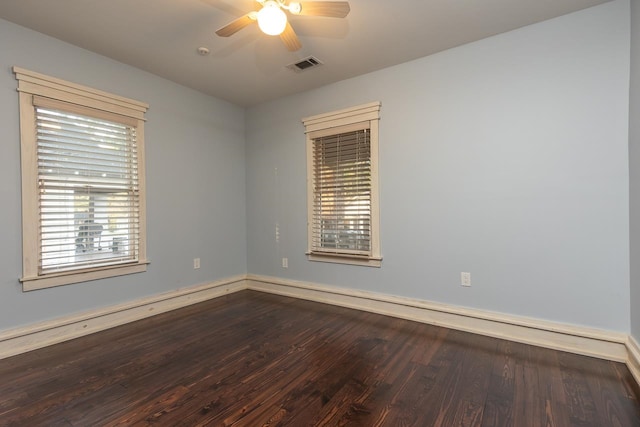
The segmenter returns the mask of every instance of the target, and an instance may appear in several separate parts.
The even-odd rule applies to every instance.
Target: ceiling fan
[[[279,35],[288,50],[293,52],[301,49],[301,44],[294,30],[288,21],[285,11],[293,15],[345,18],[351,10],[348,1],[319,1],[285,2],[285,0],[256,0],[261,6],[260,10],[250,12],[216,31],[217,36],[229,37],[252,23],[257,22],[261,30],[267,35]]]

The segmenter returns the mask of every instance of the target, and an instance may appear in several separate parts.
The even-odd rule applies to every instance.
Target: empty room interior
[[[369,1],[137,0],[4,0],[0,2],[0,193],[3,201],[0,218],[0,425],[35,426],[160,425],[290,426],[316,425],[517,426],[640,426],[640,0],[628,0]],[[267,12],[283,19],[278,33],[267,35]]]

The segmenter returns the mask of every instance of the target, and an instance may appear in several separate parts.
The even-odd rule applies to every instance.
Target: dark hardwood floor
[[[116,426],[121,425],[200,426],[599,426],[640,426],[640,391],[625,365],[337,307],[250,291],[244,291],[103,332],[0,361],[0,426]]]

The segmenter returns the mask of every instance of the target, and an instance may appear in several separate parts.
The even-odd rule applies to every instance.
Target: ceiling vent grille
[[[312,56],[309,56],[297,62],[288,65],[287,68],[294,70],[292,71],[301,72],[316,67],[323,64],[320,60]]]

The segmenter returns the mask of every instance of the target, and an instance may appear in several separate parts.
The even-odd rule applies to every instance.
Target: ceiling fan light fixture
[[[301,4],[297,2],[290,2],[288,8],[289,11],[293,14],[300,14],[301,10]]]
[[[287,22],[287,17],[278,4],[274,0],[265,1],[263,8],[258,13],[257,19],[260,29],[266,34],[275,36],[276,35],[280,35],[285,29]]]

